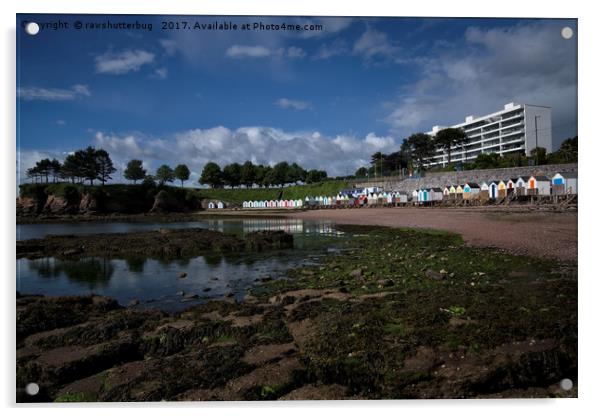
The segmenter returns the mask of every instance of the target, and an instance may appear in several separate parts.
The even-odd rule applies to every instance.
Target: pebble
[[[185,278],[187,277],[187,273],[185,272],[180,272],[178,275],[179,278]]]

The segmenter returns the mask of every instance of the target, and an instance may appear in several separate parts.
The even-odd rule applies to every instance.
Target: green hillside
[[[228,202],[241,204],[242,202],[251,200],[270,200],[277,199],[282,191],[282,199],[303,199],[308,196],[322,196],[320,195],[331,196],[335,195],[342,189],[349,187],[348,183],[344,181],[329,181],[314,184],[290,186],[283,188],[267,188],[235,189],[202,189],[197,192],[201,198],[222,200]]]

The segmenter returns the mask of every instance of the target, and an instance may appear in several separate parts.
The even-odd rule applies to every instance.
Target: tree
[[[287,162],[283,161],[276,164],[273,168],[274,182],[273,184],[280,185],[282,188],[288,181],[289,166]]]
[[[483,153],[478,155],[473,164],[473,169],[492,169],[499,168],[501,164],[501,158],[499,154],[495,153]]]
[[[418,168],[423,168],[428,160],[433,156],[436,148],[433,138],[429,135],[424,133],[414,133],[406,139],[407,145],[407,149],[410,151],[412,162],[413,160]]]
[[[256,165],[254,169],[254,182],[259,186],[267,186],[264,180],[266,175],[270,168],[263,165]]]
[[[306,181],[308,184],[311,183],[315,183],[323,181],[328,178],[327,177],[327,172],[323,170],[314,170],[316,169],[308,171]]]
[[[451,151],[453,147],[465,145],[468,139],[466,134],[463,129],[459,128],[445,128],[437,132],[434,139],[435,143],[446,151],[448,164],[451,164]]]
[[[294,163],[289,166],[287,174],[287,182],[289,183],[293,183],[304,182],[306,178],[307,172],[300,166],[296,163]]]
[[[72,183],[75,183],[76,178],[78,179],[82,177],[81,168],[80,164],[75,154],[70,154],[66,156],[66,157],[62,165],[61,170],[61,176],[67,179],[70,179]]]
[[[275,171],[272,167],[268,166],[264,168],[264,172],[262,180],[262,185],[266,187],[268,187],[279,184],[278,183],[278,179]]]
[[[173,169],[168,166],[169,165],[163,164],[157,170],[155,176],[156,180],[158,181],[160,185],[163,185],[168,182],[173,182],[175,178],[175,175]]]
[[[97,169],[97,179],[101,181],[101,182],[104,187],[105,182],[112,179],[110,175],[116,171],[113,165],[113,163],[108,153],[103,149],[96,150],[94,155],[95,165]]]
[[[547,158],[548,163],[576,163],[578,160],[578,138],[576,135],[575,137],[566,139],[561,145],[559,149],[555,152],[550,153]]]
[[[208,185],[212,188],[215,188],[223,186],[223,174],[221,170],[220,166],[213,162],[208,162],[203,169],[201,176],[199,179],[199,183]]]
[[[366,177],[368,174],[368,169],[365,167],[360,167],[360,168],[356,170],[355,175],[357,177]]]
[[[183,187],[183,182],[189,179],[190,177],[190,171],[188,167],[184,164],[178,164],[174,170],[175,178],[181,181],[181,187]]]
[[[58,179],[61,175],[61,168],[62,166],[60,162],[56,159],[52,159],[50,163],[50,170],[51,174],[53,177],[53,182],[57,182],[57,177]]]
[[[248,188],[252,187],[256,180],[256,166],[250,161],[246,161],[241,168],[241,177],[240,182]]]
[[[37,162],[36,161],[35,170],[40,176],[45,178],[45,182],[48,183],[48,179],[49,177],[52,173],[52,163],[50,159],[46,158]]]
[[[546,163],[547,155],[547,151],[545,148],[537,147],[532,149],[531,148],[530,155],[531,157],[534,161],[535,165],[545,165]]]
[[[231,163],[233,164],[226,165],[223,170],[223,180],[225,184],[233,188],[241,184],[242,170],[242,166],[238,163]]]
[[[129,161],[124,172],[124,178],[133,181],[135,185],[137,181],[145,178],[147,171],[143,167],[143,161],[136,159],[134,159]]]
[[[76,151],[75,154],[76,162],[79,167],[80,174],[83,180],[89,180],[92,186],[94,180],[98,179],[99,173],[99,167],[97,163],[96,153],[96,149],[90,146],[85,149]]]

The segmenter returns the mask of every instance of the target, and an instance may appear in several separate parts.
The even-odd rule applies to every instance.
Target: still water
[[[163,228],[205,228],[239,235],[258,230],[283,230],[294,234],[295,249],[272,251],[268,253],[212,254],[191,258],[161,260],[141,257],[114,259],[95,257],[76,260],[60,260],[52,257],[32,260],[17,259],[17,290],[22,294],[74,295],[95,293],[115,298],[123,306],[135,299],[139,300],[138,308],[157,308],[169,311],[177,311],[194,304],[231,294],[236,300],[242,300],[250,287],[259,283],[268,276],[273,279],[284,278],[288,269],[314,264],[327,254],[339,249],[346,235],[333,229],[332,223],[325,221],[307,221],[292,219],[263,219],[250,219],[204,220],[196,222],[170,223],[86,223],[64,224],[35,224],[17,225],[17,239],[39,238],[52,234],[82,234],[147,231]],[[183,303],[184,295],[197,294],[199,299],[187,299]],[[186,278],[179,278],[180,273],[187,273]]]

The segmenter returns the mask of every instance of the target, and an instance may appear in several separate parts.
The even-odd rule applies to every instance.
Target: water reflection
[[[60,260],[53,258],[43,258],[41,259],[29,260],[29,269],[36,271],[41,278],[57,278],[64,274],[71,282],[80,284],[91,290],[106,287],[113,274],[114,270],[111,260],[100,258],[87,258],[73,261],[69,260]]]
[[[202,227],[242,235],[253,231],[270,230],[282,230],[294,234],[295,248],[257,253],[212,253],[192,258],[155,259],[141,256],[122,258],[87,258],[75,261],[46,258],[31,260],[23,258],[17,260],[17,288],[21,293],[53,295],[72,295],[94,293],[115,298],[122,304],[127,304],[133,299],[140,299],[140,307],[155,307],[169,311],[181,310],[195,302],[200,302],[229,295],[241,301],[249,288],[268,276],[274,279],[285,277],[289,269],[316,263],[340,244],[343,234],[333,229],[332,224],[325,222],[312,222],[286,218],[270,219],[249,219],[210,220],[187,224],[143,224],[146,229],[166,228],[166,226]],[[61,228],[53,230],[66,234],[80,234],[94,232],[96,225],[88,223],[86,229],[79,224],[73,228],[66,224],[59,224]],[[183,302],[182,293],[195,293],[200,297],[193,302]],[[47,229],[30,229],[26,231],[31,235],[43,236]],[[103,224],[104,231],[122,227],[114,224]],[[127,226],[139,226],[142,224],[127,224]]]

